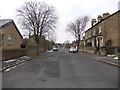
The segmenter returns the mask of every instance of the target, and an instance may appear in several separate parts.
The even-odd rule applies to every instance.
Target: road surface
[[[69,53],[69,50],[64,48],[62,48],[58,51],[50,52],[45,53],[44,55],[30,61],[21,65],[17,66],[14,68],[8,71],[4,71],[2,76],[3,80],[3,88],[117,88],[118,86],[118,68],[114,66],[108,64],[93,60],[90,58],[84,56],[79,53]]]

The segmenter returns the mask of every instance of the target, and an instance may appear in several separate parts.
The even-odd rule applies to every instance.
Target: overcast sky
[[[57,37],[57,42],[63,43],[64,41],[69,40],[71,41],[74,40],[74,39],[71,34],[65,31],[66,27],[67,24],[72,21],[77,17],[85,15],[89,15],[90,17],[90,19],[95,18],[97,18],[98,15],[102,15],[103,13],[108,12],[111,14],[117,11],[118,11],[118,3],[120,0],[36,0],[42,2],[43,2],[43,1],[55,7],[58,15],[59,17],[59,24],[58,22],[56,31]],[[16,15],[16,9],[17,9],[27,1],[31,1],[29,0],[1,0],[0,5],[0,19],[13,19],[15,22],[22,35],[26,34],[24,33],[26,32],[21,29],[19,24],[18,23]],[[88,25],[88,29],[90,26],[91,25]]]

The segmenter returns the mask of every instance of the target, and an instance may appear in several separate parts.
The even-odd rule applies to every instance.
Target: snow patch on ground
[[[7,72],[11,70],[12,69],[16,68],[17,66],[18,65],[11,67],[5,70]],[[26,62],[19,64],[18,66],[25,64]]]
[[[14,66],[5,70],[7,72],[16,67],[17,66]]]
[[[27,59],[31,57],[28,56],[21,56],[21,57],[14,59],[12,59],[8,60],[2,62],[4,63],[8,63],[18,61],[20,59]]]
[[[109,56],[115,57],[115,55],[106,55]]]
[[[24,59],[22,58],[26,59],[31,58],[27,56],[23,56],[19,58],[21,58]]]
[[[3,61],[3,63],[8,63],[16,61],[18,59],[9,59],[11,60]]]
[[[118,57],[113,58],[116,59],[118,59]]]

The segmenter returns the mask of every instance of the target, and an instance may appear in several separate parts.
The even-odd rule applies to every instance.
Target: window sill
[[[12,45],[12,43],[8,43],[8,45]]]

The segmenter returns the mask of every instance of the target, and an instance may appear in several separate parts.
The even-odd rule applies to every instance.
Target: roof
[[[84,32],[86,32],[88,31],[103,21],[112,16],[119,12],[120,12],[120,10],[118,10],[118,11],[114,13],[103,19],[90,28]]]
[[[36,36],[34,34],[29,37],[30,38],[34,38]],[[42,34],[41,39],[45,39],[45,36],[43,35]],[[37,36],[40,38],[40,35]]]
[[[15,27],[21,38],[23,38],[17,27],[12,19],[0,19],[0,29],[7,25],[11,23],[13,23],[13,24]]]
[[[0,28],[4,27],[5,25],[13,21],[14,20],[8,19],[0,19]]]

